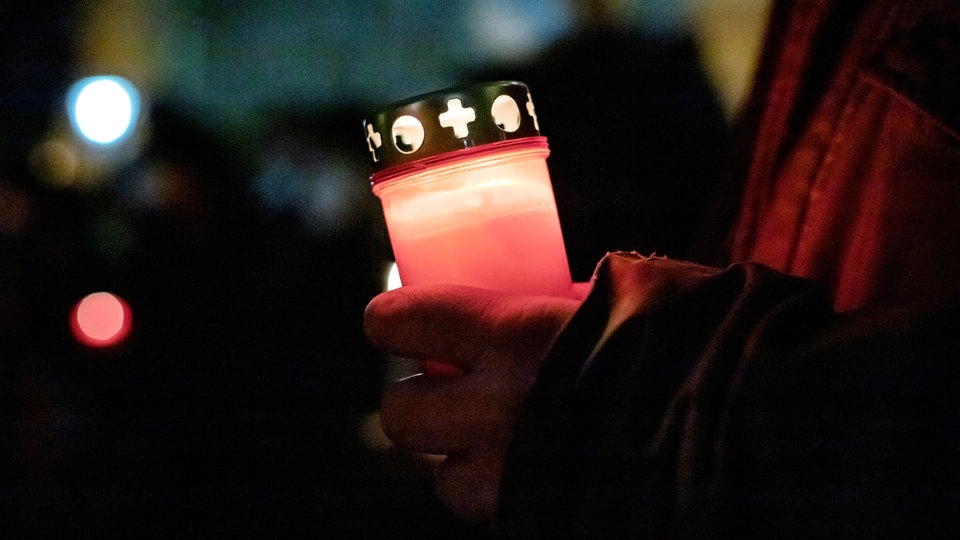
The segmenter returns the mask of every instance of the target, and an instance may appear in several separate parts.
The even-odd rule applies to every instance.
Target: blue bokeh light
[[[86,141],[98,146],[110,146],[120,144],[135,130],[140,113],[140,96],[134,85],[124,78],[116,76],[94,76],[79,80],[71,88],[67,96],[67,109],[71,124],[78,135]]]

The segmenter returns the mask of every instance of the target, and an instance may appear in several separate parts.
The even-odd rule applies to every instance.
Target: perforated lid
[[[498,81],[456,87],[414,97],[392,105],[377,112],[363,121],[367,145],[371,155],[375,173],[449,152],[496,142],[527,137],[539,136],[539,127],[528,87],[523,83],[515,81]]]

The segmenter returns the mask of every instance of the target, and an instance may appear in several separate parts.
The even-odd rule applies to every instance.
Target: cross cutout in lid
[[[367,123],[367,139],[368,149],[372,155],[374,162],[378,162],[379,160],[376,151],[377,148],[381,147],[382,143],[381,133],[375,132],[373,126]]]
[[[454,98],[447,101],[447,111],[439,114],[438,118],[441,127],[452,127],[454,131],[454,135],[459,138],[467,137],[468,132],[467,124],[476,120],[475,110],[472,107],[464,108],[460,99]]]

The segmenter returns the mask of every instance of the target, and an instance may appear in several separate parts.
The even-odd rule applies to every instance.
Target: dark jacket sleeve
[[[620,253],[607,256],[598,268],[594,290],[557,340],[522,411],[503,479],[495,530],[503,538],[844,538],[925,537],[957,529],[960,512],[960,346],[960,316],[955,308],[834,314],[829,299],[813,284],[748,262],[715,272],[686,263]]]

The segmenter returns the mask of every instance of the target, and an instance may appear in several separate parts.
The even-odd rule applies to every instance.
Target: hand
[[[519,296],[460,286],[431,285],[405,287],[376,296],[367,307],[364,328],[371,343],[385,352],[401,357],[428,360],[436,359],[455,367],[444,376],[416,375],[390,384],[382,398],[381,417],[385,434],[400,447],[419,452],[446,456],[435,468],[435,485],[439,498],[457,515],[476,522],[491,517],[495,510],[501,474],[517,413],[555,336],[581,303],[575,299]],[[578,286],[581,295],[586,287]]]

